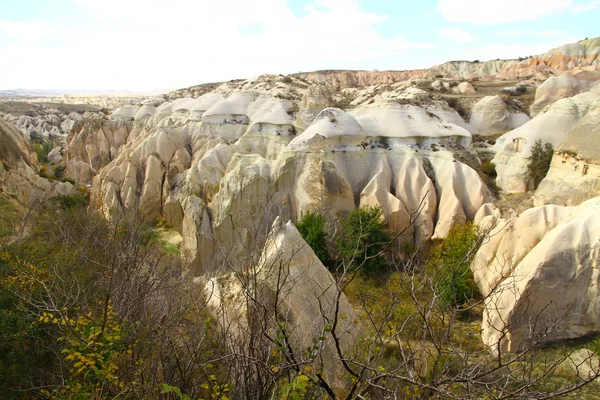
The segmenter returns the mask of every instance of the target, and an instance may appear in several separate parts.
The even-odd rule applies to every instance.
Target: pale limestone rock
[[[323,265],[301,236],[291,221],[285,224],[280,217],[276,218],[255,269],[248,272],[254,272],[253,279],[240,281],[238,274],[219,276],[209,280],[205,287],[205,292],[210,294],[208,302],[223,326],[234,328],[233,334],[243,341],[247,339],[248,322],[246,305],[252,302],[251,295],[257,292],[261,295],[253,298],[271,298],[278,293],[278,315],[285,319],[286,331],[289,335],[290,343],[297,357],[303,359],[307,357],[306,348],[314,345],[313,340],[325,335],[327,339],[321,353],[323,359],[334,360],[338,357],[336,347],[330,333],[324,331],[326,321],[332,321],[337,312],[336,335],[339,339],[340,350],[345,353],[355,346],[361,329],[358,317],[343,293],[339,293],[333,276]],[[347,385],[340,377],[343,368],[340,362],[334,361],[325,363],[323,373],[336,392],[342,393]]]
[[[377,206],[381,207],[384,219],[388,226],[393,238],[404,230],[405,232],[398,237],[398,243],[413,242],[414,228],[411,224],[411,219],[403,203],[396,197],[389,192],[391,185],[392,174],[389,166],[382,162],[380,169],[362,191],[360,199],[360,206]]]
[[[500,218],[501,214],[500,210],[492,203],[485,203],[480,207],[475,216],[473,220],[473,223],[482,227],[485,229],[486,227],[483,220],[487,217]]]
[[[578,94],[590,91],[597,87],[600,87],[600,84],[596,81],[588,79],[581,79],[577,76],[567,75],[561,75],[559,76],[553,76],[549,78],[538,87],[536,91],[535,100],[531,107],[531,115],[535,116],[547,106],[552,104],[558,100],[574,96]],[[593,78],[600,81],[600,74],[599,74]],[[586,78],[585,74],[581,74],[581,78]]]
[[[496,184],[505,191],[513,193],[527,191],[530,185],[527,169],[532,147],[537,139],[545,143],[551,143],[555,149],[575,126],[580,119],[584,117],[593,106],[600,98],[600,94],[584,93],[567,99],[559,100],[546,110],[524,125],[500,137],[497,141],[498,152],[492,161],[496,166],[497,176]]]
[[[0,191],[15,197],[17,201],[25,205],[35,198],[45,198],[60,195],[71,195],[74,187],[69,183],[57,182],[42,178],[37,173],[37,158],[25,136],[15,126],[0,119]]]
[[[62,151],[62,147],[55,147],[49,152],[47,156],[48,158],[48,162],[52,165],[58,164],[59,163],[63,161]]]
[[[110,119],[113,120],[120,120],[131,121],[135,120],[136,115],[140,109],[140,106],[134,105],[127,105],[117,109],[111,114]]]
[[[476,91],[472,84],[468,82],[462,82],[455,86],[452,90],[453,92],[459,94],[463,94],[472,95],[476,94]]]
[[[490,134],[494,134],[508,130],[515,129],[527,122],[529,118],[526,114],[510,113],[503,99],[499,96],[487,96],[476,103],[473,108],[470,121],[472,132],[485,135]]]
[[[483,339],[486,344],[508,351],[516,351],[531,341],[530,332],[538,334],[552,327],[545,341],[575,338],[600,331],[600,303],[598,263],[600,250],[600,198],[595,198],[575,207],[546,206],[529,209],[515,220],[499,224],[491,234],[489,242],[480,249],[471,267],[481,291],[486,296],[483,320]],[[538,324],[530,326],[534,319]]]
[[[588,199],[600,195],[600,99],[591,105],[589,111],[562,140],[555,151],[548,173],[537,189],[533,199],[535,206],[547,204],[576,205]]]
[[[162,205],[162,188],[164,173],[164,168],[159,159],[151,154],[146,161],[145,177],[144,179],[140,201],[139,209],[145,219],[153,220],[161,215]]]
[[[398,172],[395,176],[394,186],[396,195],[404,205],[410,218],[414,224],[414,233],[415,243],[420,246],[432,237],[434,230],[434,220],[437,208],[437,198],[436,189],[428,174],[424,166],[429,170],[429,174],[433,175],[433,169],[428,159],[416,157],[415,155],[411,155],[403,161]]]

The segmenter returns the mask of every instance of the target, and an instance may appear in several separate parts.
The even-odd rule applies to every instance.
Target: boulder
[[[477,102],[472,109],[470,123],[472,132],[484,135],[491,134],[495,134],[517,128],[526,123],[529,119],[528,115],[521,113],[510,113],[503,99],[499,96],[486,96]]]
[[[457,94],[475,95],[476,91],[472,84],[468,82],[461,82],[451,90]]]

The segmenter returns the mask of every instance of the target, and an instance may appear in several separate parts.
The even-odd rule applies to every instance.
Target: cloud
[[[567,12],[578,13],[585,11],[589,11],[600,7],[600,0],[585,1],[565,0],[485,0],[438,0],[438,9],[447,21],[456,23],[493,24],[508,23],[538,19],[548,15]]]
[[[439,32],[439,36],[450,41],[458,43],[467,43],[471,42],[475,40],[475,36],[459,28],[446,28],[448,29],[443,29]]]
[[[565,34],[564,32],[555,30],[539,31],[528,31],[510,30],[495,33],[496,36],[509,37],[555,37],[564,36]]]
[[[210,0],[145,0],[75,0],[80,23],[85,20],[86,30],[66,27],[54,36],[54,48],[37,43],[26,46],[0,45],[0,54],[10,55],[13,65],[0,64],[0,87],[26,86],[30,88],[88,88],[140,90],[157,87],[183,87],[204,82],[242,78],[263,73],[285,73],[332,68],[378,68],[378,60],[396,55],[409,54],[416,49],[431,48],[431,43],[410,40],[401,36],[383,37],[376,26],[387,17],[383,14],[362,11],[358,0],[316,0],[299,16],[288,7],[287,0]],[[29,66],[39,65],[40,59],[46,60],[43,70],[35,71]]]
[[[47,25],[42,23],[26,22],[14,22],[6,20],[0,20],[0,31],[11,38],[19,40],[24,40],[29,41],[43,38],[53,30]]]

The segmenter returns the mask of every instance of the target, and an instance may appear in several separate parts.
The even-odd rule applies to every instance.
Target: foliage
[[[536,189],[540,183],[544,178],[549,170],[554,151],[552,144],[548,143],[543,144],[540,138],[534,144],[531,151],[531,155],[527,170],[534,189]]]
[[[342,223],[342,234],[338,240],[338,252],[346,266],[352,268],[360,268],[362,273],[371,274],[376,274],[381,271],[386,262],[384,252],[385,247],[391,240],[389,234],[386,230],[381,208],[377,206],[359,207],[352,211]]]
[[[485,175],[493,179],[497,177],[497,172],[495,168],[495,165],[490,161],[483,161],[482,164],[482,170]]]
[[[33,145],[34,152],[36,153],[38,161],[41,163],[46,163],[50,160],[48,160],[48,155],[53,148],[53,143],[51,142],[46,142],[42,143],[37,143]]]
[[[473,280],[470,264],[481,242],[478,226],[469,223],[462,225],[454,225],[444,240],[433,249],[432,254],[427,266],[436,277],[437,286],[436,292],[440,299],[441,305],[446,308],[459,307],[469,303],[477,293],[477,288]]]
[[[71,195],[65,196],[59,196],[55,198],[58,203],[63,210],[71,210],[80,208],[85,207],[89,204],[89,193],[83,189],[76,191]]]
[[[294,224],[304,239],[324,265],[330,265],[330,260],[327,242],[327,236],[325,230],[325,220],[322,215],[315,213],[307,212]]]

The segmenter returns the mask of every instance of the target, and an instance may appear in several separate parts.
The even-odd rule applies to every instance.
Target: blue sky
[[[248,77],[264,73],[289,73],[322,69],[405,69],[426,68],[449,60],[511,58],[541,53],[557,46],[600,34],[600,0],[286,0],[0,0],[0,89],[125,90],[139,91],[183,87],[200,83]]]

